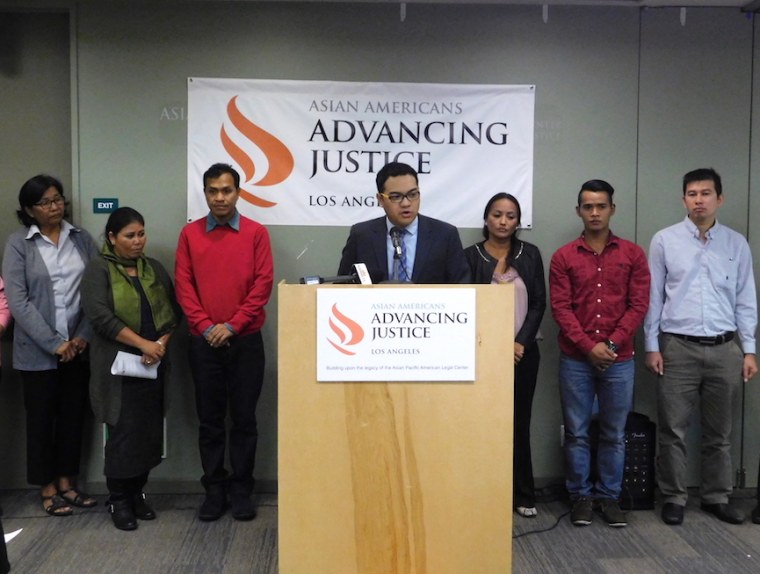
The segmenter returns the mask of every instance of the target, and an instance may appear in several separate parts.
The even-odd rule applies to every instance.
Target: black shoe
[[[231,513],[234,519],[240,521],[248,521],[254,519],[256,515],[256,508],[250,496],[238,494],[239,495],[231,494],[230,499]]]
[[[751,518],[752,522],[756,524],[760,524],[760,503],[752,512],[751,514]]]
[[[117,529],[129,531],[134,530],[138,527],[132,505],[132,501],[127,499],[121,499],[123,500],[109,501],[109,509],[113,523]]]
[[[226,494],[223,488],[215,487],[210,487],[207,491],[204,501],[200,508],[198,516],[199,520],[204,521],[216,521],[224,515],[227,505]]]
[[[720,503],[712,504],[702,503],[700,508],[704,511],[712,514],[722,521],[731,524],[742,524],[745,519],[744,514],[726,503]]]
[[[609,526],[618,528],[627,526],[627,521],[626,514],[621,509],[617,500],[607,499],[600,499],[597,504],[597,508],[603,519],[607,522]]]
[[[141,493],[133,497],[133,509],[135,517],[140,520],[154,520],[156,517],[156,512],[146,503],[146,497],[144,493]]]
[[[585,497],[581,497],[574,500],[573,503],[571,513],[571,521],[574,526],[586,526],[591,524],[593,515],[592,499]]]
[[[670,525],[679,525],[683,523],[684,515],[684,507],[674,503],[665,503],[662,508],[661,516],[664,523]]]

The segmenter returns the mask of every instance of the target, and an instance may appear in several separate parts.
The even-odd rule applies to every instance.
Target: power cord
[[[536,534],[548,532],[556,528],[564,517],[569,515],[572,512],[569,510],[557,517],[557,518],[554,524],[549,527],[543,529],[539,529],[525,532],[515,535],[513,533],[512,540],[516,539],[533,534]]]

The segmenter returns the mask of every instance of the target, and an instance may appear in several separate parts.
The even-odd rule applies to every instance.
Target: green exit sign
[[[93,213],[110,213],[116,210],[119,206],[118,198],[93,198]]]

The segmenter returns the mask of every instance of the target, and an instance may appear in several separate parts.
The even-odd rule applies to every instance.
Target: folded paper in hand
[[[157,372],[160,361],[150,365],[146,365],[141,362],[141,355],[137,355],[129,353],[123,351],[119,351],[111,367],[111,374],[132,377],[151,379],[157,379]]]

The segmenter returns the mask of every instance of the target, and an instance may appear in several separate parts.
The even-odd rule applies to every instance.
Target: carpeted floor
[[[591,525],[577,528],[569,522],[569,506],[564,501],[538,505],[539,515],[536,519],[525,519],[514,515],[513,572],[523,574],[537,573],[546,574],[574,573],[591,574],[747,574],[760,572],[760,526],[748,521],[741,525],[729,525],[700,510],[696,491],[686,508],[684,524],[677,526],[668,526],[661,521],[659,504],[655,510],[638,510],[627,513],[628,526],[624,528],[611,528],[597,515]],[[754,491],[737,492],[734,504],[748,515],[756,504]],[[551,528],[563,516],[556,527],[546,532],[524,535],[528,532]]]
[[[164,573],[231,574],[252,573],[273,574],[277,572],[277,505],[275,495],[259,495],[258,500],[258,517],[250,522],[237,522],[228,514],[218,521],[209,523],[196,520],[197,509],[203,499],[202,495],[155,495],[148,498],[159,516],[156,520],[140,522],[137,531],[125,532],[115,529],[103,504],[89,510],[77,510],[75,515],[63,518],[49,517],[42,512],[36,491],[7,491],[0,493],[0,505],[4,510],[3,524],[6,534],[23,527],[22,532],[7,545],[13,574],[153,574]]]
[[[206,523],[196,520],[197,509],[202,499],[200,494],[166,494],[149,496],[159,516],[156,521],[142,522],[136,532],[122,532],[115,529],[103,505],[67,518],[51,518],[42,513],[35,490],[0,491],[0,505],[4,510],[3,523],[6,533],[24,529],[8,546],[13,574],[153,574],[157,573],[238,574],[273,574],[278,571],[277,548],[277,495],[259,495],[259,514],[253,522],[235,522],[228,513],[217,522]],[[698,502],[689,502],[683,526],[667,526],[659,519],[659,509],[634,511],[628,514],[629,526],[619,529],[610,528],[598,516],[590,526],[578,528],[569,523],[567,504],[562,502],[538,504],[539,517],[527,520],[514,514],[513,572],[519,574],[723,574],[760,573],[760,526],[748,522],[739,526],[727,525],[698,509]],[[755,507],[754,491],[738,492],[735,504],[748,514]],[[469,572],[461,574],[491,574]]]

